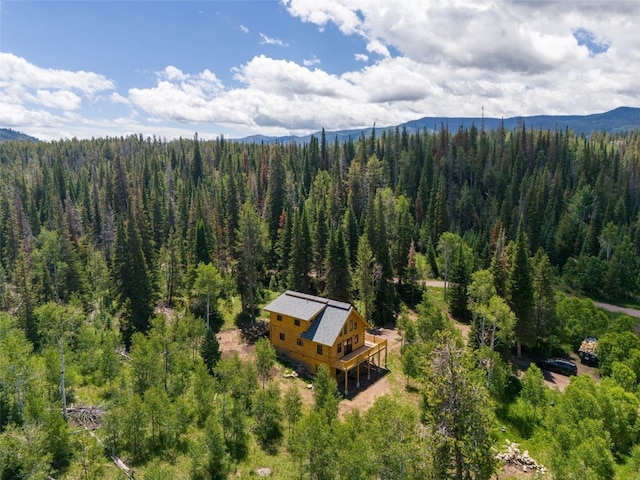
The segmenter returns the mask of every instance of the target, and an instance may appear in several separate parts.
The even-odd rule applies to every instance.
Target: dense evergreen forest
[[[172,141],[138,136],[52,142],[0,142],[0,410],[0,478],[98,478],[122,475],[107,469],[108,455],[121,456],[153,478],[224,478],[261,448],[290,467],[289,479],[305,474],[312,478],[489,478],[495,469],[496,425],[505,424],[535,444],[556,478],[612,478],[615,472],[640,470],[637,382],[640,372],[640,345],[635,321],[627,317],[611,318],[570,293],[620,303],[636,303],[640,290],[640,138],[637,133],[576,136],[570,131],[460,129],[453,133],[443,125],[439,132],[376,131],[342,143],[323,134],[306,144],[265,144],[183,139]],[[275,355],[266,342],[258,342],[255,365],[235,358],[220,360],[215,333],[221,326],[223,305],[239,299],[236,325],[253,322],[272,292],[291,289],[355,303],[372,325],[396,327],[403,338],[401,369],[420,401],[407,404],[385,397],[366,412],[337,420],[337,391],[323,371],[317,375],[313,410],[306,412],[295,388],[282,395],[267,373]],[[585,335],[599,335],[602,383],[580,375],[563,394],[545,391],[542,373],[532,366],[521,380],[509,373],[509,353],[544,356],[575,351]],[[74,432],[65,409],[82,390],[87,401],[106,405],[97,436]],[[459,321],[472,325],[468,349],[423,286],[427,278],[443,278],[448,312]]]

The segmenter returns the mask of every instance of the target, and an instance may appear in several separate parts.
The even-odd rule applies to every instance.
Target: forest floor
[[[369,409],[378,397],[390,394],[394,391],[394,379],[389,375],[382,375],[380,379],[348,399],[341,401],[339,408],[339,414],[341,418],[350,411],[357,410],[363,412]],[[252,360],[255,349],[253,345],[248,345],[242,340],[239,329],[220,331],[217,335],[222,355],[225,359],[237,352],[242,360]],[[286,369],[279,364],[274,370],[274,378],[279,384],[283,393],[294,382],[296,382],[305,405],[311,405],[313,401],[313,390],[309,387],[310,382],[303,378],[292,379],[283,377]],[[395,329],[382,328],[379,335],[387,340],[388,355],[399,357],[400,347],[400,339]]]

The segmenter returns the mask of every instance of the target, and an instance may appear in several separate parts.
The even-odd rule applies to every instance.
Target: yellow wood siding
[[[302,334],[310,327],[310,323],[299,319],[300,326],[295,325],[295,317],[279,314],[275,312],[270,312],[270,341],[275,348],[285,352],[290,357],[305,365],[314,374],[320,364],[324,364],[331,372],[334,377],[337,371],[330,366],[337,360],[348,354],[347,345],[351,340],[351,352],[364,345],[365,331],[365,322],[354,310],[350,314],[333,345],[322,345],[322,354],[318,354],[318,343],[305,339],[301,339]],[[338,344],[343,348],[338,353]],[[303,345],[297,344],[299,339]],[[284,340],[280,337],[284,334]]]

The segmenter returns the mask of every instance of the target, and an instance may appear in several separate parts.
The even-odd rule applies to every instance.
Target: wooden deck
[[[344,387],[345,395],[348,395],[348,376],[349,370],[356,369],[356,388],[360,388],[360,369],[356,367],[366,362],[368,368],[367,371],[367,378],[370,378],[370,370],[372,362],[379,367],[381,364],[381,357],[384,352],[384,365],[386,368],[387,358],[387,339],[369,334],[365,334],[365,345],[335,361],[332,365],[332,367],[344,373]]]

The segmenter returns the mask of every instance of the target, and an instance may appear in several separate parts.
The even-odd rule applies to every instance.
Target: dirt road
[[[622,313],[633,317],[640,318],[640,310],[636,309],[618,306],[601,302],[594,302],[595,306],[602,309],[609,311],[618,313]]]
[[[607,303],[594,301],[594,305],[599,308],[605,310],[612,312],[621,313],[637,318],[640,318],[640,309],[629,308]],[[444,288],[444,282],[439,280],[426,280],[425,285],[429,287]]]

